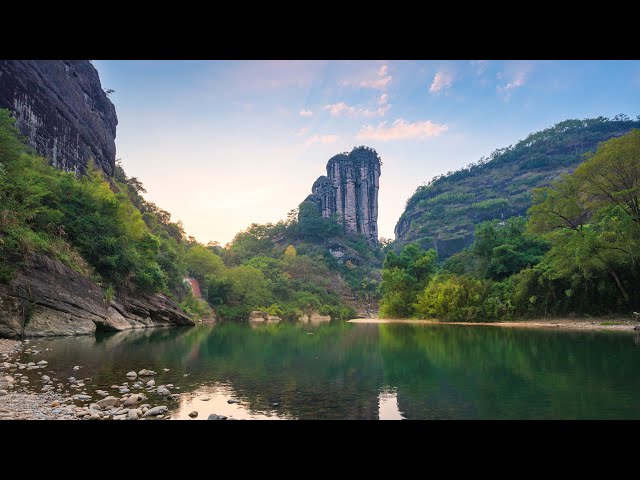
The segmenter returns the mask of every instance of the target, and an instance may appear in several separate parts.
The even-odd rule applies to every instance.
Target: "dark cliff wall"
[[[117,118],[114,106],[103,91],[97,71],[88,60],[0,60],[0,108],[11,109],[17,120],[17,127],[39,154],[49,159],[52,165],[68,171],[83,172],[90,158],[109,176],[113,175],[115,164],[115,142]]]
[[[317,205],[323,217],[328,218],[336,213],[348,233],[358,233],[363,234],[371,245],[377,245],[378,239],[378,228],[377,224],[379,179],[381,172],[381,161],[375,150],[364,146],[355,148],[349,153],[341,153],[331,158],[327,165],[327,176],[322,176],[317,179],[312,188],[312,194],[306,199]]]

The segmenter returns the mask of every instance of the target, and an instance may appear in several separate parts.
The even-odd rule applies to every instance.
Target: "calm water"
[[[127,332],[101,336],[32,340],[30,346],[49,350],[34,356],[23,355],[22,361],[46,360],[58,379],[92,377],[86,392],[125,382],[127,371],[145,368],[157,371],[156,384],[173,384],[173,392],[182,394],[180,402],[167,402],[148,392],[149,403],[169,405],[174,418],[188,419],[188,413],[196,409],[201,420],[214,413],[240,418],[301,419],[640,419],[640,337],[626,332],[583,332],[448,325],[358,324],[278,325],[227,324]],[[240,404],[227,404],[229,397],[240,399]],[[32,377],[38,371],[24,372]],[[83,368],[73,372],[74,364]]]

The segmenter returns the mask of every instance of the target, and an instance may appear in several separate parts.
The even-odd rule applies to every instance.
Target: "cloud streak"
[[[317,135],[317,134],[308,138],[304,145],[309,146],[318,143],[323,144],[327,144],[334,143],[338,140],[338,136],[333,134],[325,135]]]
[[[313,114],[312,110],[308,109],[307,110],[303,109],[301,111],[300,109],[299,115],[302,117],[309,117],[313,115]]]
[[[454,79],[454,75],[449,72],[443,71],[438,71],[435,75],[429,89],[429,93],[435,94],[439,93],[451,87]]]
[[[385,141],[415,139],[424,139],[439,136],[448,130],[447,124],[440,124],[434,123],[429,120],[423,121],[409,122],[403,119],[397,119],[391,125],[387,125],[387,122],[382,122],[375,126],[369,125],[363,126],[357,134],[356,138],[362,140],[376,140]]]
[[[364,88],[369,88],[381,90],[385,90],[392,81],[392,76],[388,72],[388,65],[382,65],[378,70],[375,77],[358,81],[343,81],[341,85],[350,86],[358,86]]]
[[[515,90],[521,87],[526,83],[528,77],[529,71],[529,66],[525,66],[515,71],[512,75],[510,79],[506,84],[497,86],[496,90],[499,94],[503,95],[503,100],[506,102],[510,100],[512,95]],[[498,77],[500,78],[504,78],[504,73]]]
[[[328,111],[333,116],[338,116],[345,115],[353,117],[368,117],[383,116],[390,110],[391,106],[388,102],[388,94],[382,94],[378,100],[378,107],[374,109],[370,109],[366,108],[349,105],[344,102],[334,103],[336,104],[328,104],[323,106],[323,110]]]

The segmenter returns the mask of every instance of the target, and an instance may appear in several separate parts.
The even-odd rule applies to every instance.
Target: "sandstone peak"
[[[369,243],[374,246],[378,243],[378,229],[377,225],[379,180],[382,162],[376,151],[369,147],[361,146],[355,148],[350,152],[343,152],[332,157],[327,164],[327,175],[319,177],[312,186],[312,194],[305,200],[316,204],[323,217],[328,218],[335,214],[344,227],[346,233],[358,233],[364,235]]]

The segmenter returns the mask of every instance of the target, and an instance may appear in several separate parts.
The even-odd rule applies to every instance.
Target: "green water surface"
[[[198,419],[206,419],[211,412],[236,418],[305,419],[640,419],[640,339],[632,333],[568,331],[452,325],[360,324],[339,323],[314,326],[301,324],[250,325],[244,324],[199,325],[193,328],[153,329],[87,337],[33,339],[29,345],[42,351],[33,359],[48,359],[50,369],[59,379],[91,377],[86,393],[125,382],[129,370],[151,369],[157,371],[156,384],[173,384],[172,391],[181,395],[180,401],[167,403],[147,392],[151,404],[168,404],[174,419],[188,419],[189,411],[198,411]],[[240,404],[227,404],[229,398],[240,399]]]

